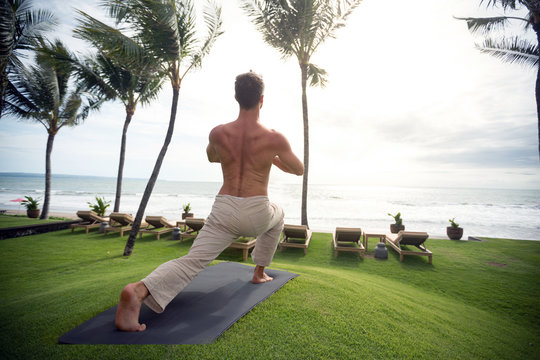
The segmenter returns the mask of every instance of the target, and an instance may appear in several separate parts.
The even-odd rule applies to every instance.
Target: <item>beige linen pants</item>
[[[156,312],[162,313],[167,305],[189,282],[235,240],[240,236],[250,236],[257,237],[256,245],[252,253],[252,258],[256,265],[269,266],[275,253],[283,226],[284,213],[280,207],[270,202],[267,196],[258,196],[243,198],[226,195],[217,195],[209,216],[187,255],[164,263],[142,280],[150,294],[144,301],[146,305]]]

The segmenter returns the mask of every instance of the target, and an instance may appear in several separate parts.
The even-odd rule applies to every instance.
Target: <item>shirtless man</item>
[[[210,133],[207,154],[209,162],[221,163],[223,178],[223,185],[217,196],[209,216],[187,255],[167,262],[161,265],[148,276],[139,282],[128,284],[122,291],[116,315],[116,327],[123,331],[144,331],[147,325],[139,323],[139,312],[143,302],[155,312],[161,313],[172,299],[201,271],[235,240],[240,236],[257,236],[256,246],[252,253],[252,258],[256,265],[252,280],[256,284],[273,280],[264,271],[265,266],[269,266],[275,252],[283,226],[283,212],[280,207],[270,202],[267,196],[270,168],[274,165],[286,172],[300,176],[304,170],[302,162],[295,156],[287,139],[280,133],[266,128],[259,123],[259,113],[263,103],[264,84],[261,77],[253,72],[238,75],[235,84],[235,97],[240,106],[239,115],[235,121],[215,127]]]

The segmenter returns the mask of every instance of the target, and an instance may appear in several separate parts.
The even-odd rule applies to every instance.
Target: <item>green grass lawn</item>
[[[51,217],[46,220],[35,219],[29,218],[24,215],[10,215],[0,214],[0,228],[4,228],[11,227],[31,225],[48,223],[49,222],[57,222],[65,219]]]
[[[139,280],[163,262],[187,253],[192,241],[171,241],[169,236],[158,241],[151,235],[138,239],[132,257],[124,258],[122,254],[126,239],[114,234],[105,236],[94,231],[89,233],[64,231],[0,241],[0,290],[2,297],[0,335],[0,359],[356,359],[360,358],[395,359],[540,359],[540,242],[491,239],[485,242],[468,242],[430,239],[425,244],[434,253],[432,266],[425,257],[406,257],[401,264],[398,255],[389,248],[389,259],[385,261],[367,257],[362,261],[357,254],[340,253],[339,258],[333,258],[330,234],[314,234],[306,256],[301,249],[288,249],[277,253],[272,266],[301,274],[238,321],[211,345],[148,345],[144,346],[78,345],[58,345],[57,340],[62,334],[117,303],[120,291],[126,283]],[[242,261],[241,251],[229,249],[217,261]]]

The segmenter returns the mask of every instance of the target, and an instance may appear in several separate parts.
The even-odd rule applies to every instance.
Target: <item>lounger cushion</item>
[[[361,240],[362,232],[361,228],[349,228],[337,227],[335,231],[336,237],[336,241],[341,243],[342,242],[352,242],[357,243]]]
[[[285,224],[284,227],[283,232],[288,238],[305,239],[308,237],[308,231],[307,226],[303,225],[293,225]]]
[[[422,244],[428,239],[429,235],[425,232],[424,232],[399,231],[397,238],[393,241],[397,244],[406,245],[412,245],[417,246]]]

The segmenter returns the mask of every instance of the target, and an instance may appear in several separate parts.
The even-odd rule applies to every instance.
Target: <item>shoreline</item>
[[[78,219],[77,215],[73,213],[62,212],[54,211],[50,211],[49,214],[50,217],[60,217],[74,220]],[[470,235],[460,240],[453,240],[456,241],[479,241],[475,239],[484,238],[493,238],[492,236]],[[26,210],[6,210],[5,213],[7,215],[26,215]],[[435,234],[429,236],[430,239],[445,240],[451,240],[445,235]],[[333,234],[333,230],[313,229],[314,232]],[[530,239],[506,238],[499,238],[509,240],[528,241],[540,241],[540,240]],[[384,233],[388,231],[378,230],[376,229],[374,230]],[[467,239],[469,238],[475,238],[473,239]]]

